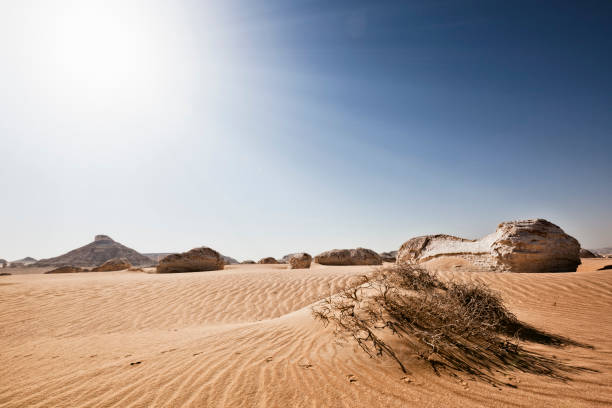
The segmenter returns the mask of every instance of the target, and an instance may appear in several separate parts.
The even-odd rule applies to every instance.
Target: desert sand
[[[314,264],[310,270],[288,270],[286,265],[232,265],[221,271],[169,274],[151,274],[128,271],[53,275],[27,274],[0,277],[0,407],[328,407],[462,407],[469,406],[522,407],[612,407],[612,270],[596,270],[611,263],[611,259],[584,259],[577,273],[498,273],[442,272],[445,279],[481,279],[500,292],[512,311],[524,321],[546,331],[566,337],[582,345],[560,347],[527,343],[527,349],[555,358],[564,365],[574,367],[558,378],[509,369],[493,374],[503,383],[496,385],[462,374],[435,373],[426,362],[408,358],[409,374],[405,374],[390,360],[371,359],[352,344],[337,344],[330,328],[324,328],[310,316],[310,305],[347,285],[353,278],[371,270],[371,266],[323,266]]]

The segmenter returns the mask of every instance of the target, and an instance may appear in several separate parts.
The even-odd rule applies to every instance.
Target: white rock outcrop
[[[438,268],[446,260],[456,262],[455,267],[472,270],[511,272],[556,272],[575,271],[580,262],[580,245],[577,240],[567,234],[558,226],[544,219],[504,222],[500,224],[495,232],[476,241],[447,235],[432,235],[413,238],[402,245],[397,255],[397,263],[417,263]]]

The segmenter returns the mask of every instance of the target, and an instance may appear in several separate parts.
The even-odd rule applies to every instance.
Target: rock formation
[[[149,258],[156,263],[157,263],[162,259],[169,255],[175,254],[171,252],[169,253],[143,253],[143,255]],[[235,259],[231,257],[221,254],[222,259],[223,258],[225,265],[238,264],[240,263]]]
[[[581,247],[579,255],[580,253],[580,258],[600,258],[601,256],[592,252],[592,251],[582,248]]]
[[[99,272],[116,271],[125,270],[131,268],[132,266],[129,261],[125,258],[114,258],[105,262],[101,265],[97,267],[92,269],[93,272]]]
[[[84,269],[79,267],[69,266],[64,266],[45,272],[45,274],[50,274],[69,273],[75,273],[87,271]]]
[[[275,258],[271,257],[265,257],[267,258],[263,258],[258,261],[258,264],[279,264],[279,263]]]
[[[470,270],[521,272],[550,272],[575,271],[580,262],[579,254],[580,246],[577,240],[566,234],[561,228],[543,219],[504,222],[499,225],[496,231],[479,240],[472,240],[446,235],[432,235],[413,238],[402,245],[398,253],[397,263],[409,262],[422,264],[435,269],[451,260],[458,267]]]
[[[309,269],[312,261],[312,256],[307,253],[299,253],[294,255],[288,259],[289,267],[291,269]]]
[[[241,264],[256,264],[256,262],[252,260],[244,260],[246,261],[242,261]]]
[[[224,269],[224,262],[222,256],[216,251],[207,247],[201,247],[179,254],[172,254],[160,260],[157,270],[158,273],[185,272],[208,271]]]
[[[321,253],[315,257],[314,262],[324,265],[382,265],[382,259],[379,254],[372,250],[363,248],[357,248],[355,249],[335,249]]]
[[[97,266],[113,258],[126,258],[132,265],[145,266],[153,264],[152,260],[136,251],[121,244],[104,235],[96,235],[94,241],[82,247],[78,248],[58,257],[41,260],[32,265],[37,266],[78,266],[82,267]]]
[[[0,268],[2,268],[6,267],[6,266],[8,262],[6,260],[2,259],[0,259]]]
[[[396,262],[397,254],[398,251],[391,251],[389,252],[385,252],[379,253],[380,257],[381,257],[383,262],[390,262],[394,263]]]

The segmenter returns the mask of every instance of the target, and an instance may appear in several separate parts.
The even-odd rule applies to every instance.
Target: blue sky
[[[612,245],[612,79],[612,6],[609,2],[397,1],[358,2],[294,1],[174,1],[31,1],[1,3],[0,13],[0,139],[1,226],[0,258],[51,257],[89,242],[95,234],[106,234],[142,252],[183,251],[203,244],[240,259],[279,256],[300,250],[315,253],[332,248],[361,246],[391,251],[416,234],[445,233],[474,238],[490,233],[500,221],[538,217],[551,219],[589,248]]]

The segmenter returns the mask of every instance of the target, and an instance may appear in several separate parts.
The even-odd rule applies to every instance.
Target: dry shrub
[[[555,361],[523,350],[519,344],[519,334],[523,329],[527,333],[536,333],[546,339],[560,339],[523,324],[506,308],[499,294],[479,282],[462,283],[441,281],[436,274],[412,264],[403,264],[380,269],[369,276],[365,276],[354,286],[332,296],[313,306],[313,316],[324,323],[333,325],[337,336],[352,338],[370,356],[390,356],[406,372],[402,356],[406,352],[429,361],[435,370],[443,366],[492,379],[483,369],[501,368],[510,365],[525,371],[555,376],[556,368],[560,368]],[[397,351],[389,342],[389,333],[401,341]]]

